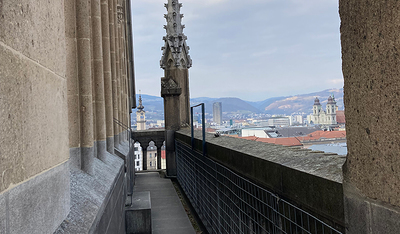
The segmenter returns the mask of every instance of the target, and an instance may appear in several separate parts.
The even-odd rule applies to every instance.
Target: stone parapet
[[[289,147],[222,136],[214,138],[212,134],[206,134],[206,140],[207,156],[211,158],[259,185],[268,189],[283,198],[295,204],[302,209],[307,211],[334,227],[340,230],[344,230],[344,214],[343,199],[342,176],[341,168],[346,158],[342,156],[320,153],[314,153],[309,150],[293,147]],[[191,145],[190,130],[180,130],[175,133],[175,139]],[[202,143],[201,132],[195,130],[195,149],[202,152]]]

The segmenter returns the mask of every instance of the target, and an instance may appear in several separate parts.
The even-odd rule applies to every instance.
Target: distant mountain
[[[154,96],[143,94],[142,93],[142,98],[143,106],[145,107],[145,111],[158,112],[162,112],[164,111],[163,102],[163,98],[161,97]],[[138,94],[136,95],[137,105],[138,105],[139,100],[139,96]]]
[[[295,96],[277,97],[270,98],[262,101],[254,102],[245,101],[241,99],[232,97],[226,98],[218,98],[200,97],[191,99],[191,107],[200,103],[205,103],[206,113],[212,113],[213,109],[213,102],[222,102],[222,112],[251,113],[285,114],[287,115],[298,112],[311,113],[312,107],[315,97],[319,98],[321,104],[325,107],[328,97],[333,94],[338,106],[342,110],[344,106],[343,101],[343,89],[328,89],[323,91],[313,93],[296,95]],[[160,97],[142,94],[142,99],[146,111],[157,112],[163,112],[163,99]],[[195,111],[200,113],[200,109]],[[138,101],[138,94],[137,99]]]
[[[326,103],[329,96],[333,94],[340,110],[343,110],[344,105],[343,102],[343,89],[328,89],[323,91],[308,94],[304,94],[287,97],[278,98],[272,101],[272,103],[270,99],[265,100],[263,104],[259,106],[259,109],[263,109],[265,113],[274,114],[289,114],[299,112],[311,113],[311,112],[315,97],[319,97],[321,105],[325,108]]]

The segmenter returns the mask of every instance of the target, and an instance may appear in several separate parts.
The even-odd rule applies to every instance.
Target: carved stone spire
[[[137,112],[145,111],[144,110],[143,111],[144,107],[142,104],[141,92],[139,90],[139,105],[137,107],[138,111]]]
[[[187,37],[183,34],[183,30],[186,26],[181,24],[181,21],[183,17],[183,14],[180,14],[180,9],[183,5],[177,0],[168,0],[168,3],[163,5],[167,8],[168,13],[163,15],[165,19],[166,17],[167,24],[163,26],[166,31],[166,36],[162,37],[166,44],[162,48],[163,52],[162,57],[160,63],[161,68],[165,69],[169,66],[188,68],[192,67],[192,61],[189,55],[189,48],[186,44]],[[174,62],[171,65],[169,61]]]

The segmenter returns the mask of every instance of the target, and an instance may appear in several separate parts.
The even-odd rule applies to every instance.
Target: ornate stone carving
[[[183,14],[180,14],[180,9],[183,5],[177,0],[168,0],[168,4],[164,4],[168,11],[168,14],[163,15],[165,17],[168,25],[164,25],[167,35],[163,37],[165,44],[162,48],[163,52],[162,57],[160,62],[160,66],[164,69],[168,67],[168,55],[167,51],[172,54],[174,62],[174,66],[177,67],[190,68],[192,65],[192,61],[189,55],[189,48],[186,44],[187,37],[183,34],[183,30],[186,26],[181,24],[181,21],[183,17]],[[183,66],[181,63],[182,59],[187,62]]]
[[[162,80],[161,83],[161,87],[164,89],[174,89],[179,88],[178,84],[171,78],[167,79],[169,80]]]
[[[123,7],[119,5],[117,5],[117,15],[118,23],[121,24],[124,20],[124,14]]]

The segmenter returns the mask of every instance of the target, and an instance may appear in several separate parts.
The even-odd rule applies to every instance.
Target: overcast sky
[[[188,38],[187,43],[194,66],[189,69],[190,94],[192,98],[199,97],[236,97],[250,101],[260,101],[270,97],[293,95],[343,87],[343,78],[341,70],[340,23],[338,12],[338,0],[179,0],[183,5],[181,12],[184,16],[182,23],[186,25],[184,32]],[[159,63],[162,54],[161,48],[164,44],[162,38],[166,33],[162,26],[166,23],[163,15],[167,13],[164,4],[168,0],[132,0],[136,87],[146,94],[160,96],[160,78],[164,75]]]

